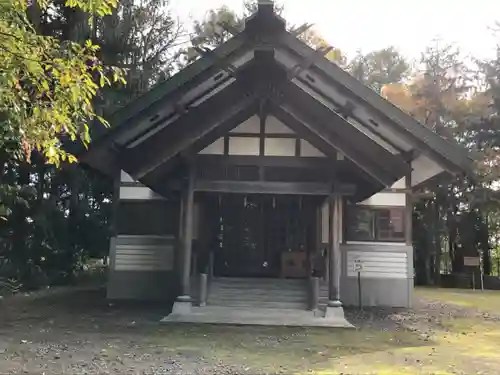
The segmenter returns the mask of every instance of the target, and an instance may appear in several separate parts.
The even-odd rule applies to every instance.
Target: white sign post
[[[357,272],[358,290],[358,305],[361,310],[362,308],[362,298],[361,277],[361,273],[363,269],[363,263],[360,258],[356,258],[355,260],[354,258],[353,269],[356,274]]]
[[[354,272],[357,272],[359,274],[363,269],[363,264],[360,258],[354,260]]]

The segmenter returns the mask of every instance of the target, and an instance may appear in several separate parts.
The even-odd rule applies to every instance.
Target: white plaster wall
[[[259,134],[260,132],[260,118],[255,115],[250,118],[244,122],[239,125],[230,132],[232,133],[250,133]]]
[[[411,177],[412,186],[415,186],[431,178],[444,171],[442,167],[428,157],[424,155],[419,155],[412,163],[412,179]]]
[[[229,137],[229,155],[245,155],[258,156],[260,149],[260,139],[256,137],[257,138],[239,137]]]
[[[406,179],[404,176],[403,178],[395,182],[391,187],[393,189],[405,189],[406,187]]]
[[[123,182],[135,182],[135,181],[129,174],[122,170],[120,176],[120,181]]]
[[[301,142],[301,146],[300,150],[302,158],[303,157],[325,157],[325,155],[319,150],[312,145],[307,141],[302,139],[300,142]]]
[[[294,131],[287,126],[282,122],[275,117],[274,116],[270,116],[266,119],[265,132],[266,133],[288,134],[294,134]]]
[[[224,138],[220,138],[203,150],[199,152],[199,154],[212,155],[223,155],[224,151]]]
[[[293,138],[266,138],[264,142],[265,143],[264,147],[265,153],[264,151],[265,156],[295,156],[296,140]]]
[[[406,206],[406,193],[391,193],[378,193],[367,199],[357,204],[363,205],[374,206]]]
[[[160,199],[164,199],[160,196],[147,187],[141,186],[120,186],[119,199],[130,200],[139,200]]]

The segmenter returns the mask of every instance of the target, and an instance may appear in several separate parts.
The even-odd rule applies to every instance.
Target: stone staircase
[[[322,309],[326,308],[328,301],[329,297],[328,286],[328,282],[323,280],[320,280],[319,300],[318,305],[320,309]]]
[[[293,309],[306,310],[308,307],[308,280],[276,279],[246,278],[215,278],[209,283],[207,305],[210,306],[227,306],[236,308],[287,309]]]

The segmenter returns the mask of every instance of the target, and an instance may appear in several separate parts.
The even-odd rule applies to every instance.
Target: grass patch
[[[415,288],[415,298],[421,298],[432,301],[438,301],[443,303],[447,303],[463,307],[475,309],[485,312],[496,314],[500,314],[500,293],[499,291],[458,289],[430,288]]]

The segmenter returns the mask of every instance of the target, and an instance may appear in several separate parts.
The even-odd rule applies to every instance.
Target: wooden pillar
[[[177,245],[176,252],[176,274],[178,285],[182,285],[183,264],[184,260],[183,258],[184,244],[184,221],[185,211],[184,192],[182,192],[180,197],[179,208],[179,225]]]
[[[182,301],[191,301],[190,289],[191,267],[192,249],[194,216],[194,194],[195,176],[196,172],[194,166],[190,164],[189,171],[188,184],[183,195],[183,204],[182,202],[183,213],[181,216],[183,220],[182,261],[181,295],[178,299]]]
[[[340,277],[341,270],[340,238],[341,222],[340,218],[342,208],[341,204],[342,196],[334,195],[329,202],[329,252],[328,256],[329,274],[329,299],[328,306],[333,307],[338,307],[342,306],[340,299]]]
[[[109,253],[105,260],[110,269],[114,269],[115,265],[116,249],[116,245],[119,232],[118,223],[118,219],[120,207],[120,197],[121,175],[121,170],[117,170],[114,174],[113,179],[113,186],[112,205],[110,221],[110,234]]]
[[[413,245],[412,239],[413,235],[412,231],[413,213],[413,202],[412,191],[411,170],[410,166],[410,170],[407,174],[405,178],[406,201],[405,202],[405,239],[406,245],[411,246]],[[411,167],[411,161],[410,164]]]
[[[326,216],[327,221],[326,226],[326,242],[323,241],[323,231],[325,230],[324,225],[325,227],[324,219],[325,221],[324,213],[325,207],[324,209],[324,204],[321,205],[321,232],[322,230],[321,236],[322,254],[321,252],[323,263],[322,276],[324,281],[327,283],[329,282],[329,273],[330,275],[329,268],[330,270],[329,263],[329,257],[330,249],[329,244],[331,223],[330,214],[329,197],[324,203],[326,203],[326,210],[327,218]]]
[[[341,243],[346,245],[347,241],[347,231],[348,227],[347,222],[348,217],[347,216],[347,210],[348,202],[347,197],[344,196],[342,200],[341,214],[342,218],[341,233],[342,231],[342,239]]]
[[[323,264],[320,260],[322,259],[322,217],[322,210],[320,204],[316,209],[316,234],[315,243],[314,254],[312,258],[312,269],[317,273],[313,276],[319,277],[323,277]]]

